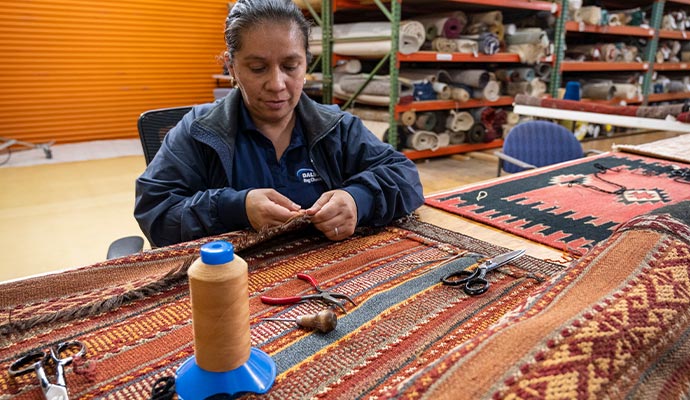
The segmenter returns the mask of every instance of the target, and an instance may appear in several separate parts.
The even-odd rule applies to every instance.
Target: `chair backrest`
[[[190,106],[176,107],[150,110],[141,114],[138,120],[138,130],[144,153],[146,164],[149,164],[161,146],[163,139],[169,130],[175,126],[182,118],[186,114],[193,108]]]
[[[563,126],[550,121],[540,120],[522,122],[511,129],[504,140],[503,153],[538,167],[544,166],[584,157],[584,152],[582,146],[573,133]],[[508,162],[503,162],[503,170],[509,173],[519,172],[524,169]]]

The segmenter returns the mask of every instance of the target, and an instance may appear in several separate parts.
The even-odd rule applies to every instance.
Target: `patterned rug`
[[[421,353],[443,344],[453,346],[481,332],[522,301],[548,279],[565,268],[525,256],[490,274],[491,289],[482,296],[468,297],[463,291],[439,283],[440,277],[454,270],[466,268],[484,257],[500,254],[507,249],[410,219],[384,229],[361,231],[346,241],[331,242],[295,221],[292,226],[266,233],[239,232],[160,249],[54,275],[0,285],[0,399],[38,399],[43,397],[33,375],[9,378],[6,367],[24,352],[70,339],[81,339],[88,347],[87,360],[97,367],[93,379],[69,370],[67,378],[72,398],[147,399],[153,384],[160,377],[173,375],[180,364],[193,354],[191,316],[186,271],[202,243],[218,238],[231,241],[250,267],[249,287],[252,343],[272,356],[280,374],[267,397],[276,399],[325,397],[351,399],[366,393],[383,396],[399,379],[406,378],[442,354],[435,350],[420,359]],[[289,306],[272,306],[261,303],[260,295],[281,296],[311,293],[311,287],[295,277],[299,271],[311,274],[325,287],[351,296],[358,306],[348,306],[348,314],[339,313],[337,329],[325,335],[297,328],[293,323],[262,321],[266,317],[293,317],[322,310],[323,304],[305,303]],[[461,256],[452,263],[441,265],[452,255]]]
[[[690,134],[679,136],[637,145],[623,144],[613,146],[614,150],[619,151],[638,154],[651,157],[668,160],[686,163],[690,163]]]
[[[681,177],[677,175],[678,171],[690,172],[690,165],[622,153],[608,153],[586,158],[533,172],[506,177],[500,180],[428,197],[425,204],[454,213],[555,248],[582,254],[594,244],[609,237],[618,226],[631,218],[648,212],[654,209],[690,198],[690,176]]]
[[[462,399],[533,398],[555,399],[626,398],[680,398],[689,395],[690,337],[690,201],[662,213],[640,217],[626,223],[576,263],[567,268],[525,256],[489,275],[492,287],[482,296],[470,297],[457,288],[439,285],[439,278],[449,271],[464,268],[485,256],[502,253],[505,249],[411,219],[374,231],[362,231],[347,240],[334,243],[308,232],[298,221],[292,226],[263,234],[235,233],[218,237],[232,241],[250,267],[249,287],[252,343],[273,356],[279,375],[269,393],[255,398],[286,399],[301,398]],[[10,379],[6,371],[10,362],[29,350],[70,339],[81,339],[88,347],[87,360],[97,367],[91,376],[68,370],[67,379],[72,398],[147,399],[153,383],[160,377],[173,375],[179,365],[193,353],[189,300],[185,272],[204,240],[165,248],[64,273],[0,286],[0,399],[42,399],[42,395],[33,375]],[[262,321],[263,317],[300,315],[321,309],[314,303],[272,307],[261,303],[258,296],[308,293],[309,287],[294,274],[304,271],[316,277],[325,287],[350,295],[358,304],[339,314],[338,329],[326,334],[310,332],[285,323]],[[461,255],[456,261],[444,264],[450,255]]]

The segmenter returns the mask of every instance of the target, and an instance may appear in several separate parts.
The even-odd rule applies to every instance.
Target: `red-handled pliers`
[[[302,273],[298,273],[297,278],[304,280],[310,283],[318,293],[309,295],[297,296],[274,298],[275,297],[261,296],[260,298],[263,303],[275,305],[292,304],[309,300],[320,300],[326,303],[335,305],[341,309],[346,313],[346,309],[343,304],[336,299],[344,299],[356,306],[356,303],[348,296],[344,294],[323,290],[312,276]]]

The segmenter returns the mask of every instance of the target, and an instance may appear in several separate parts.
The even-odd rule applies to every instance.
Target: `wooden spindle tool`
[[[311,329],[315,329],[323,333],[327,333],[335,329],[337,325],[337,315],[330,309],[326,309],[314,314],[310,314],[299,316],[293,319],[291,318],[263,318],[263,320],[272,321],[277,321],[294,322],[301,327]]]

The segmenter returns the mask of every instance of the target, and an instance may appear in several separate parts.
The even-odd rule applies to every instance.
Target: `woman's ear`
[[[223,62],[230,76],[230,86],[235,88],[236,84],[235,75],[233,66],[231,61],[230,54],[227,50],[223,54]]]
[[[230,54],[228,51],[224,51],[222,55],[222,60],[223,64],[229,72],[232,66],[231,63]]]

